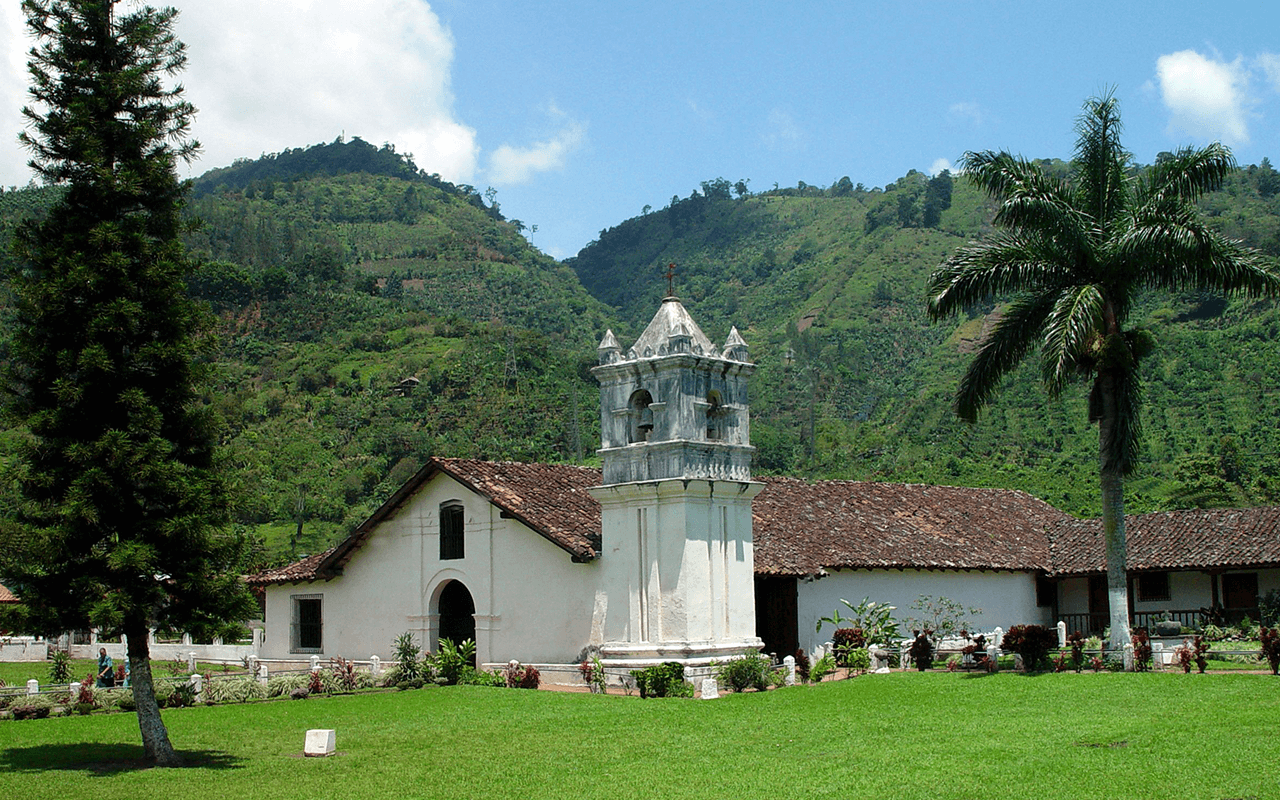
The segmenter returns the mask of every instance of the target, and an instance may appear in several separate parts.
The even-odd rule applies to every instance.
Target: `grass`
[[[1097,674],[979,675],[897,673],[710,701],[666,700],[460,687],[165,711],[172,740],[194,766],[181,770],[140,769],[137,721],[131,713],[0,723],[0,767],[8,797],[36,800],[43,798],[317,798],[363,796],[527,798],[607,796],[611,798],[754,797],[1037,798],[1041,797],[1156,798],[1181,785],[1197,798],[1278,797],[1273,768],[1280,754],[1273,723],[1280,709],[1280,679],[1267,675]],[[298,758],[308,728],[335,728],[339,755],[328,759]]]

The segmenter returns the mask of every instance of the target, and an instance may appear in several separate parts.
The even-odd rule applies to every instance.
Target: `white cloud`
[[[944,158],[938,158],[932,164],[928,171],[930,175],[936,176],[944,170],[956,175],[956,169],[948,159]]]
[[[418,166],[454,181],[470,181],[479,157],[475,131],[455,118],[450,80],[454,48],[453,38],[428,5],[420,0],[369,0],[359,3],[329,0],[170,0],[180,11],[176,33],[188,46],[188,69],[179,76],[198,112],[193,132],[205,150],[192,175],[237,159],[333,140],[340,135],[359,136],[372,144],[394,143],[400,152],[410,152]],[[21,105],[27,79],[21,63],[30,44],[23,43],[16,2],[0,5],[0,93],[2,134],[19,129],[8,110]],[[15,182],[10,163],[26,160],[10,136],[0,135],[0,181]]]
[[[766,124],[766,129],[761,138],[770,149],[783,150],[797,150],[803,145],[804,132],[789,112],[779,108],[775,108],[770,111]]]
[[[487,173],[491,182],[500,185],[512,185],[528,182],[535,173],[563,168],[566,155],[578,147],[585,138],[585,126],[577,122],[570,122],[566,127],[550,138],[527,147],[519,148],[504,144],[493,151],[489,158]],[[552,112],[558,114],[558,110],[553,107]]]
[[[25,126],[19,109],[28,103],[26,63],[27,54],[33,42],[25,36],[24,19],[18,3],[0,3],[0,102],[0,186],[25,185],[31,176],[26,164],[28,154],[17,143],[16,136]]]
[[[1157,60],[1157,78],[1163,102],[1171,113],[1170,130],[1210,139],[1219,139],[1230,144],[1242,144],[1250,142],[1246,114],[1248,76],[1242,58],[1230,63],[1205,57],[1194,51],[1187,50],[1161,56]]]
[[[1280,54],[1265,53],[1258,56],[1256,60],[1259,68],[1265,75],[1267,80],[1272,86],[1275,91],[1280,92]]]
[[[961,123],[966,123],[975,126],[981,125],[983,118],[983,113],[977,103],[971,102],[960,102],[951,105],[948,109],[948,117],[952,122]]]

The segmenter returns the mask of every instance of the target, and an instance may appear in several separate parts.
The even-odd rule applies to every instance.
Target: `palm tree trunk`
[[[182,766],[182,761],[174,749],[168,737],[154,693],[154,685],[150,667],[149,646],[149,632],[145,622],[135,622],[126,625],[131,682],[146,759],[157,766],[168,767]]]
[[[1110,637],[1109,646],[1114,652],[1122,653],[1124,646],[1130,643],[1127,568],[1122,459],[1116,450],[1123,445],[1116,439],[1116,428],[1119,412],[1119,400],[1114,377],[1104,372],[1096,378],[1101,404],[1099,423],[1099,463],[1102,498],[1102,512],[1110,618]]]

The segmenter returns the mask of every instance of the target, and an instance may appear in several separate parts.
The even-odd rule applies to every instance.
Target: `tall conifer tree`
[[[174,36],[175,10],[144,7],[116,15],[116,0],[24,0],[22,7],[36,43],[29,60],[32,105],[24,109],[29,128],[20,138],[33,155],[30,165],[45,182],[65,188],[60,200],[43,220],[26,225],[15,241],[20,264],[11,277],[18,308],[5,410],[31,434],[23,453],[20,509],[9,523],[11,547],[0,574],[22,601],[16,613],[30,630],[52,632],[94,627],[126,633],[133,688],[146,757],[161,765],[179,764],[158,710],[149,665],[148,629],[159,627],[212,635],[253,612],[252,600],[234,573],[238,544],[227,532],[227,491],[215,464],[215,428],[197,393],[207,371],[204,314],[184,295],[188,263],[180,239],[185,184],[175,175],[177,160],[190,160],[199,146],[187,136],[195,112],[178,86],[165,85],[185,65],[185,46]]]

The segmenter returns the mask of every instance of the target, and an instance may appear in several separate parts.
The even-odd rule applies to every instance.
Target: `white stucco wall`
[[[922,595],[934,597],[943,596],[969,607],[981,608],[982,613],[969,618],[976,630],[989,631],[998,626],[1006,629],[1015,624],[1049,624],[1050,609],[1036,606],[1035,574],[1005,572],[893,570],[854,570],[836,572],[812,582],[798,581],[798,622],[800,645],[808,652],[831,638],[833,627],[825,624],[821,632],[814,633],[818,618],[830,616],[837,608],[843,613],[848,611],[840,600],[845,599],[856,605],[864,598],[896,606],[895,616],[899,621],[924,615],[910,606]],[[904,635],[910,635],[903,625]]]
[[[517,521],[503,518],[489,501],[442,474],[425,484],[400,511],[380,525],[345,566],[344,574],[332,580],[268,587],[264,658],[310,657],[289,652],[293,596],[321,596],[323,619],[322,660],[337,655],[364,660],[374,654],[389,660],[395,636],[413,630],[421,643],[434,648],[438,621],[434,602],[446,581],[459,580],[467,587],[476,606],[477,661],[569,661],[588,643],[598,569],[596,564],[573,564],[570,554]],[[439,508],[446,501],[460,501],[464,507],[465,558],[439,560]]]

